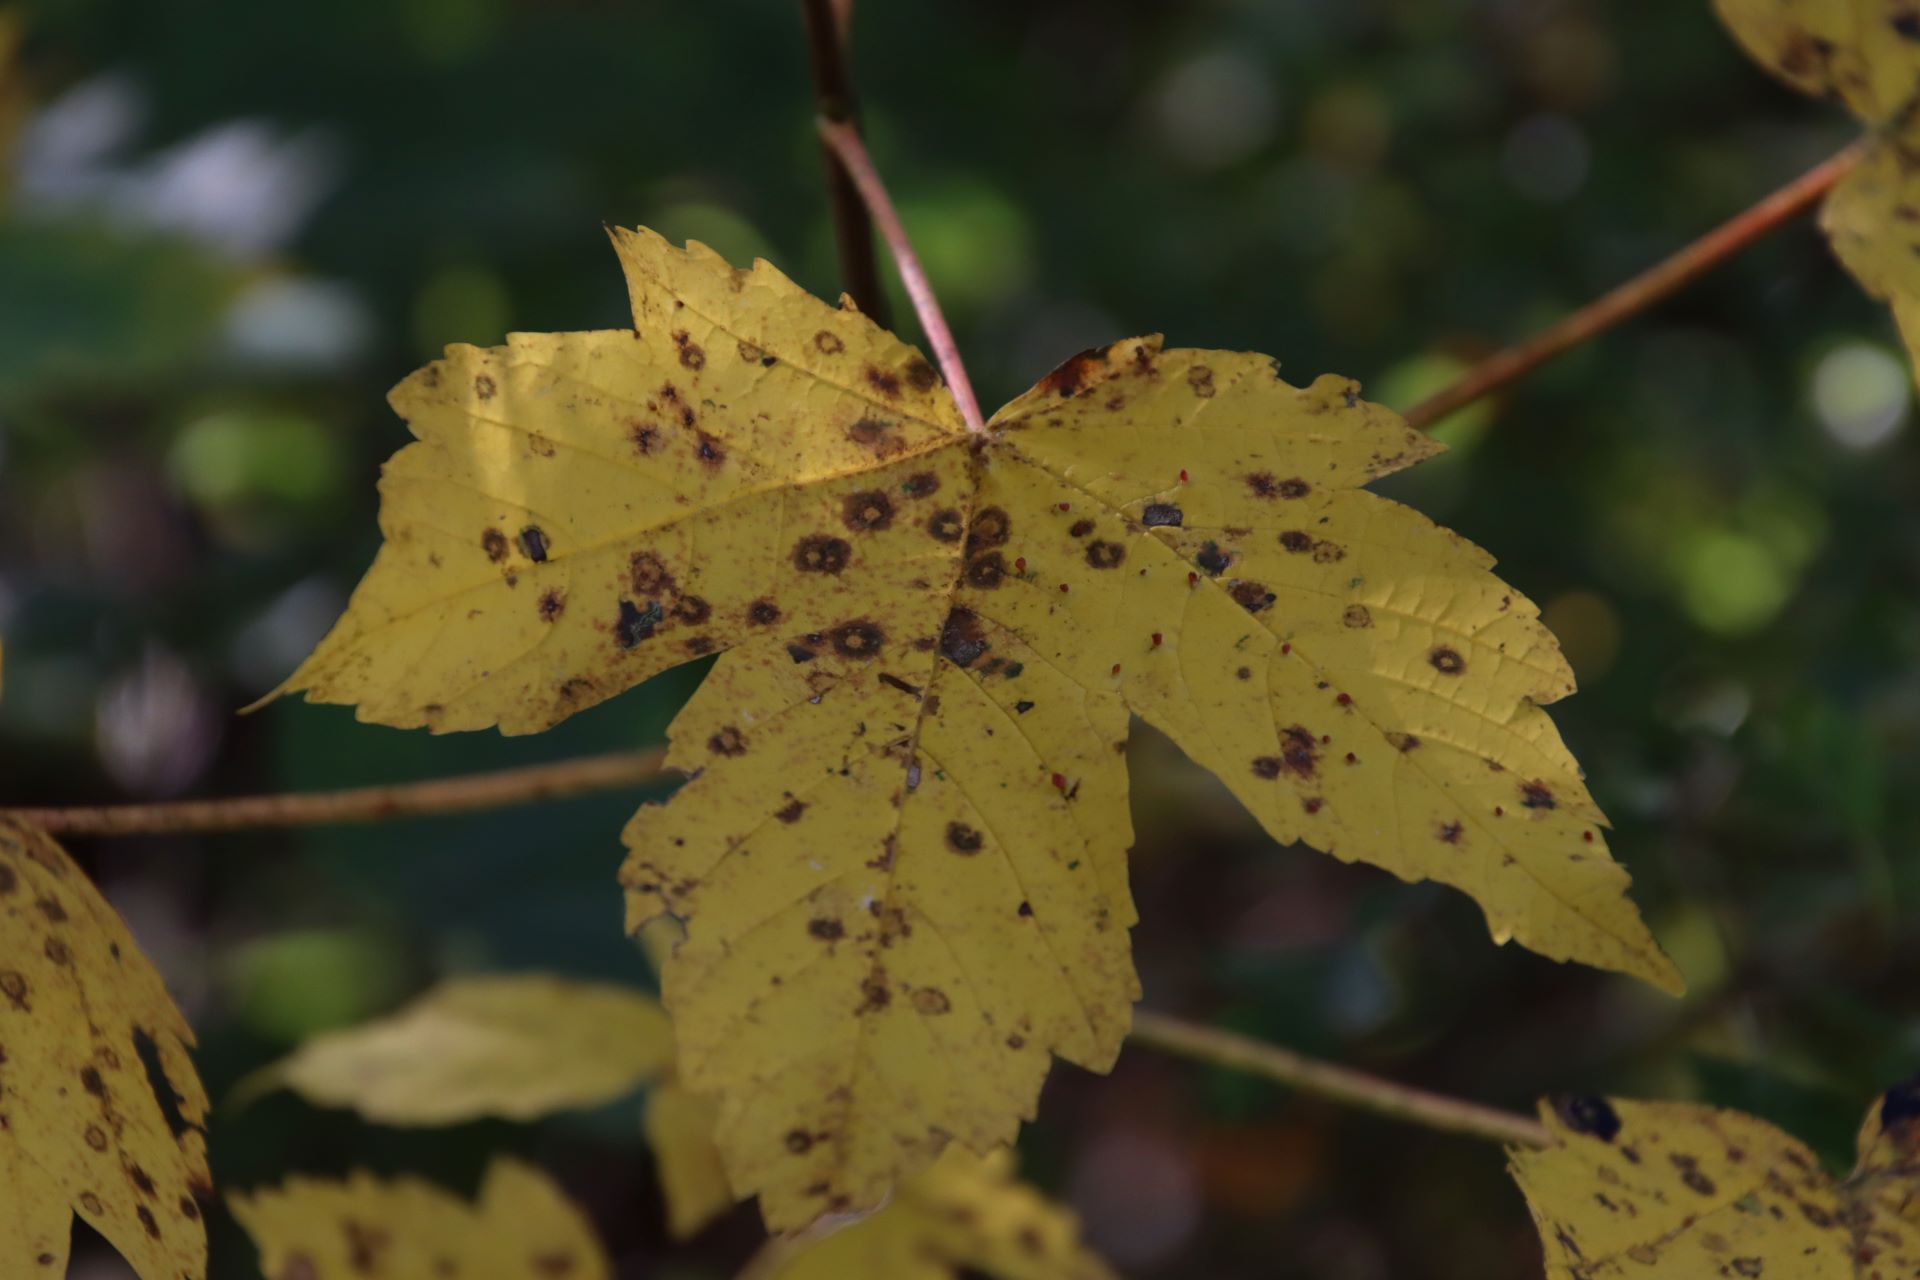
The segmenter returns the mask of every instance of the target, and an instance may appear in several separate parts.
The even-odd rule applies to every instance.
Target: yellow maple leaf
[[[244,1091],[282,1085],[321,1105],[352,1108],[373,1121],[397,1125],[443,1125],[489,1116],[526,1120],[569,1108],[597,1105],[630,1092],[672,1070],[673,1036],[665,1013],[652,997],[623,987],[531,974],[470,976],[448,980],[386,1018],[314,1037],[285,1059],[256,1075]]]
[[[56,1277],[65,1274],[72,1215],[77,1213],[127,1259],[142,1280],[194,1280],[205,1275],[208,1248],[197,1197],[210,1188],[202,1128],[207,1098],[186,1051],[195,1042],[186,1021],[118,915],[59,846],[38,829],[0,817],[0,1119],[0,1275]],[[163,1102],[154,1092],[163,1083],[173,1094]],[[157,1067],[151,1083],[146,1057]]]
[[[362,1172],[340,1181],[296,1177],[279,1186],[226,1197],[231,1210],[260,1252],[263,1274],[283,1280],[430,1280],[437,1277],[471,1277],[477,1280],[607,1280],[612,1268],[586,1217],[545,1173],[512,1159],[496,1158],[488,1169],[476,1203],[471,1204],[441,1187],[413,1178],[382,1180]]]
[[[512,336],[502,349],[459,347],[396,387],[392,401],[418,437],[382,475],[384,545],[344,616],[285,687],[395,726],[533,732],[681,661],[722,655],[672,728],[670,763],[693,777],[668,805],[644,807],[626,830],[629,926],[669,913],[688,925],[664,973],[685,1083],[720,1100],[719,1137],[730,1176],[779,1229],[880,1202],[894,1178],[930,1163],[950,1138],[980,1153],[1010,1140],[1055,1053],[1099,1071],[1118,1053],[1134,998],[1124,744],[1130,712],[1142,715],[1220,777],[1274,836],[1466,889],[1483,905],[1495,938],[1678,988],[1678,976],[1641,924],[1599,833],[1604,821],[1541,705],[1570,692],[1573,678],[1530,602],[1495,577],[1478,547],[1360,486],[1439,450],[1337,376],[1294,389],[1263,355],[1174,349],[1148,337],[1081,354],[971,433],[925,359],[856,312],[815,301],[765,262],[737,271],[697,243],[680,251],[648,231],[614,232],[636,313],[634,330]]]
[[[1696,1277],[1773,1277],[1777,1280],[1857,1280],[1920,1274],[1920,1079],[1890,1090],[1870,1109],[1859,1133],[1857,1166],[1845,1180],[1832,1177],[1804,1145],[1758,1118],[1705,1105],[1574,1098],[1540,1108],[1555,1143],[1544,1150],[1511,1150],[1510,1169],[1527,1198],[1545,1247],[1549,1280],[1599,1280],[1626,1275],[1644,1280],[1692,1280]]]
[[[951,1148],[930,1167],[902,1183],[892,1201],[868,1217],[815,1239],[784,1249],[776,1245],[776,1261],[765,1273],[780,1280],[958,1280],[983,1275],[1001,1280],[1110,1280],[1115,1273],[1081,1244],[1075,1215],[1014,1177],[1012,1158],[1004,1151],[985,1158]]]
[[[1834,188],[1823,205],[1821,222],[1839,258],[1867,291],[1890,304],[1911,356],[1920,364],[1920,173],[1913,162],[1920,135],[1920,12],[1907,0],[1714,0],[1715,8],[1738,42],[1767,70],[1810,96],[1833,96],[1874,130],[1864,157]]]

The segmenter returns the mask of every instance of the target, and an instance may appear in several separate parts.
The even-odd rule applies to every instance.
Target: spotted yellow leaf
[[[360,1172],[343,1181],[294,1177],[281,1186],[227,1196],[231,1211],[259,1250],[263,1275],[281,1280],[541,1280],[607,1280],[613,1272],[587,1218],[542,1171],[510,1159],[498,1157],[489,1167],[475,1204],[419,1179],[382,1180]]]
[[[1076,1217],[1015,1177],[1010,1156],[1003,1152],[984,1158],[951,1148],[930,1167],[902,1183],[891,1202],[867,1218],[792,1248],[768,1274],[781,1280],[961,1280],[966,1277],[992,1277],[996,1280],[1110,1280],[1114,1273],[1080,1242]]]
[[[543,974],[471,976],[449,980],[386,1018],[316,1037],[253,1080],[251,1089],[282,1085],[321,1105],[350,1108],[377,1122],[398,1125],[442,1125],[491,1116],[528,1120],[569,1108],[597,1105],[634,1091],[672,1069],[673,1036],[665,1013],[654,999],[640,991]]]
[[[1914,161],[1920,150],[1920,9],[1910,0],[1715,0],[1715,8],[1738,42],[1762,66],[1797,89],[1814,96],[1836,98],[1873,130],[1859,163],[1834,187],[1823,206],[1821,222],[1842,262],[1868,292],[1890,304],[1909,351],[1920,365],[1920,167]]]
[[[718,1137],[731,1181],[780,1229],[880,1203],[895,1179],[931,1163],[950,1139],[981,1154],[1011,1140],[1055,1054],[1102,1071],[1119,1051],[1138,989],[1130,958],[1125,741],[1131,713],[1156,724],[1225,783],[1274,836],[1465,889],[1483,905],[1495,938],[1678,988],[1678,976],[1639,920],[1600,833],[1604,821],[1541,705],[1572,690],[1570,672],[1530,601],[1494,576],[1480,549],[1361,486],[1439,449],[1338,376],[1290,387],[1264,355],[1168,348],[1148,337],[1081,354],[971,433],[925,359],[856,312],[815,301],[765,263],[737,271],[706,249],[616,231],[634,306],[633,330],[512,336],[502,349],[455,347],[392,394],[417,437],[383,473],[383,547],[345,615],[286,686],[389,725],[534,731],[673,665],[713,653],[718,661],[672,727],[670,763],[692,777],[668,804],[644,807],[625,831],[629,926],[669,914],[686,923],[663,976],[686,1085],[719,1101]]]
[[[1693,1280],[1697,1277],[1771,1277],[1777,1280],[1893,1280],[1920,1276],[1920,1079],[1891,1090],[1871,1107],[1858,1137],[1858,1162],[1849,1177],[1834,1178],[1804,1145],[1756,1117],[1702,1105],[1574,1098],[1541,1108],[1554,1145],[1510,1152],[1511,1171],[1529,1202],[1545,1248],[1549,1280]]]
[[[60,847],[37,829],[0,817],[0,1120],[0,1276],[55,1280],[64,1275],[74,1213],[111,1242],[143,1280],[198,1280],[206,1273],[207,1247],[198,1199],[210,1189],[203,1131],[207,1099],[187,1052],[194,1040],[186,1021],[120,918]]]

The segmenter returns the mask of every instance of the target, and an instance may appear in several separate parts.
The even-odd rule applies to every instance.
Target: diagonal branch
[[[1502,350],[1466,371],[1458,380],[1405,412],[1406,421],[1417,429],[1428,429],[1454,412],[1514,382],[1560,354],[1591,339],[1672,295],[1744,248],[1807,211],[1859,162],[1866,145],[1858,141],[1638,276],[1525,341]]]
[[[887,323],[887,307],[878,276],[872,224],[849,171],[823,139],[822,150],[839,261],[845,290],[862,312],[884,327]],[[850,36],[851,0],[800,0],[809,48],[817,116],[857,131],[859,126],[858,104],[850,74],[847,44]]]
[[[967,424],[974,431],[983,430],[983,419],[959,352],[934,294],[904,228],[858,133],[849,127],[823,118],[816,123],[822,139],[846,167],[889,249],[903,283],[942,372]]]
[[[1229,1031],[1207,1027],[1143,1009],[1135,1009],[1132,1041],[1177,1055],[1252,1074],[1339,1102],[1427,1128],[1508,1144],[1532,1147],[1548,1147],[1552,1140],[1544,1125],[1531,1117],[1394,1083],[1353,1069],[1318,1060]]]
[[[295,793],[160,803],[66,808],[0,808],[0,818],[22,819],[54,835],[108,836],[208,832],[369,822],[412,816],[473,811],[560,798],[656,780],[664,771],[664,751],[651,750],[610,754],[462,776],[330,792]]]

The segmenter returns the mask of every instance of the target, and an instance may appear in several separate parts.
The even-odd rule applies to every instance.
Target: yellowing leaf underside
[[[568,1108],[595,1105],[633,1091],[673,1068],[673,1040],[667,1018],[655,1001],[640,992],[544,975],[497,975],[452,979],[388,1018],[316,1037],[265,1074],[266,1082],[284,1084],[316,1104],[351,1108],[377,1122],[400,1125],[454,1125],[488,1115],[527,1120]]]
[[[233,1214],[258,1248],[264,1275],[312,1280],[425,1280],[436,1277],[485,1277],[489,1280],[606,1280],[612,1271],[587,1219],[542,1171],[503,1157],[490,1165],[476,1203],[471,1204],[443,1188],[412,1178],[385,1181],[360,1172],[343,1182],[294,1177],[281,1186],[228,1197]]]
[[[1571,677],[1531,604],[1493,577],[1484,552],[1359,486],[1436,448],[1337,377],[1292,389],[1264,357],[1128,342],[1075,358],[972,435],[921,359],[857,315],[809,300],[764,263],[747,273],[640,232],[619,241],[637,311],[635,332],[517,336],[499,351],[457,348],[394,393],[417,436],[383,480],[385,546],[344,619],[288,685],[390,724],[533,731],[673,664],[713,651],[721,658],[672,728],[671,762],[694,777],[668,804],[643,808],[626,831],[629,925],[670,912],[687,926],[663,978],[688,1086],[717,1099],[719,1144],[732,1180],[780,1228],[873,1203],[952,1140],[981,1153],[1011,1138],[1055,1053],[1102,1070],[1123,1041],[1133,998],[1124,736],[1130,712],[1151,719],[1230,786],[1273,834],[1473,892],[1496,932],[1546,954],[1678,983],[1628,902],[1577,770],[1539,706],[1571,690]]]
[[[1808,1148],[1758,1118],[1705,1106],[1583,1098],[1542,1109],[1556,1145],[1510,1152],[1511,1171],[1528,1199],[1545,1247],[1549,1280],[1608,1280],[1612,1277],[1681,1280],[1707,1276],[1790,1278],[1794,1280],[1890,1280],[1920,1272],[1920,1094],[1912,1083],[1890,1092],[1871,1109],[1860,1134],[1858,1167],[1844,1182],[1831,1177]]]
[[[202,1130],[207,1100],[187,1053],[194,1039],[184,1018],[121,920],[61,848],[39,830],[0,818],[0,1118],[0,1275],[63,1276],[73,1213],[101,1233],[145,1280],[198,1279],[206,1269],[206,1239],[197,1198],[210,1187]],[[174,1095],[163,1109],[141,1057],[143,1047],[153,1055]]]

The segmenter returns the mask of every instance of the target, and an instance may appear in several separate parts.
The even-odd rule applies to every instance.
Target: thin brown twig
[[[883,326],[888,323],[885,297],[880,285],[871,219],[848,170],[830,145],[822,138],[822,156],[844,289],[862,312]],[[817,116],[859,130],[859,109],[849,67],[848,42],[851,17],[850,6],[843,7],[832,0],[800,0],[808,42]]]
[[[983,430],[984,421],[954,339],[911,243],[859,134],[849,127],[823,118],[816,122],[821,136],[847,169],[890,251],[899,274],[948,385],[970,430]]]
[[[1404,418],[1417,429],[1429,428],[1461,408],[1513,382],[1562,353],[1589,340],[1673,294],[1747,246],[1808,210],[1859,162],[1866,144],[1854,143],[1655,266],[1527,340],[1504,349],[1467,370],[1457,381],[1409,409]]]
[[[1261,1076],[1298,1089],[1399,1120],[1438,1130],[1508,1144],[1545,1148],[1553,1142],[1546,1127],[1531,1117],[1390,1082],[1356,1070],[1321,1061],[1229,1031],[1206,1027],[1144,1009],[1135,1010],[1132,1041],[1181,1056]]]
[[[650,750],[615,753],[461,776],[329,792],[295,793],[158,803],[66,808],[0,809],[0,816],[22,819],[56,835],[115,836],[168,833],[227,832],[249,829],[370,822],[402,817],[473,811],[559,798],[650,781],[663,773],[664,751]]]

